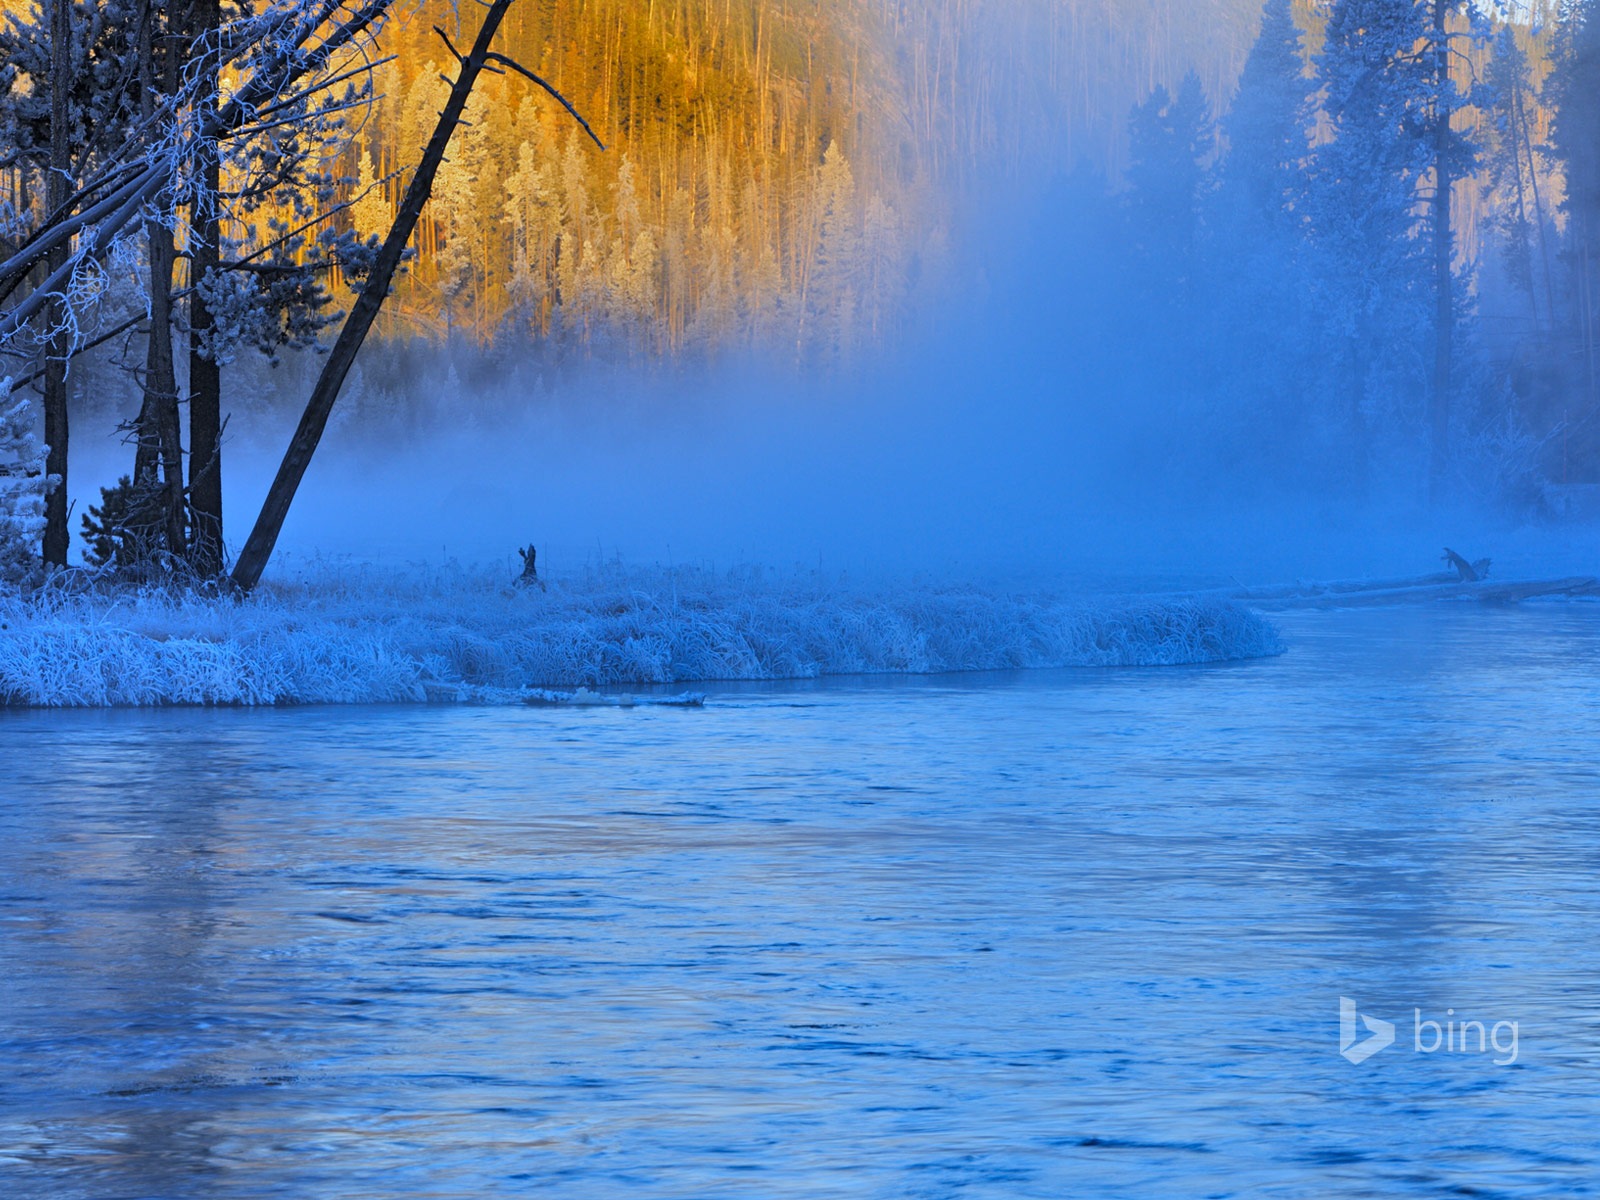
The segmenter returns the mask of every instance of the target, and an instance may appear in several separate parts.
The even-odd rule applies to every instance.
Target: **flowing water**
[[[1579,602],[1502,610],[1457,606],[1285,616],[1285,657],[1221,667],[1056,672],[715,689],[704,711],[420,707],[0,714],[0,1194],[9,1197],[1135,1197],[1580,1196],[1600,1187],[1600,608]],[[1395,1042],[1357,1065],[1341,1057],[1340,997],[1396,1027]],[[1353,1055],[1376,1044],[1357,1020]]]

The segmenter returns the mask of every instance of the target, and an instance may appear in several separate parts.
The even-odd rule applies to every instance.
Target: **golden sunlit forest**
[[[505,35],[510,52],[564,90],[609,146],[603,154],[551,102],[513,75],[493,77],[473,100],[469,126],[451,153],[418,236],[417,259],[383,325],[388,336],[496,338],[530,333],[593,349],[596,341],[637,354],[741,344],[841,354],[890,333],[909,296],[938,269],[952,204],[1008,171],[1087,165],[1114,178],[1126,162],[1126,111],[1155,87],[1195,69],[1215,110],[1224,108],[1260,23],[1255,0],[1174,5],[1154,0],[558,0],[514,8]],[[387,29],[377,99],[360,128],[349,169],[354,225],[364,233],[384,230],[443,93],[448,54],[433,27],[455,31],[459,14],[442,0],[432,0]],[[1493,196],[1471,179],[1458,183],[1462,257],[1478,253],[1478,224]],[[1552,24],[1521,30],[1538,81],[1549,71]],[[1326,5],[1296,0],[1309,62],[1319,47]],[[1534,145],[1547,140],[1549,113],[1535,111]],[[1462,73],[1481,68],[1488,52],[1481,45]],[[1470,108],[1459,119],[1482,124]]]
[[[1088,167],[1115,182],[1127,161],[1127,112],[1154,88],[1195,70],[1214,111],[1224,111],[1260,23],[1257,0],[759,0],[544,0],[514,5],[501,36],[506,51],[563,90],[608,147],[602,153],[550,99],[513,74],[490,75],[474,97],[415,237],[415,257],[378,329],[386,338],[463,339],[482,345],[532,336],[567,353],[643,356],[742,346],[789,351],[804,359],[845,355],[891,335],[911,298],[939,276],[956,207],[981,200],[1000,175]],[[368,236],[386,230],[448,86],[449,52],[436,29],[459,39],[463,12],[444,0],[428,0],[394,14],[382,33],[372,101],[355,114],[341,151],[338,222]],[[1476,256],[1490,190],[1469,178],[1458,183],[1462,261]],[[1327,5],[1294,0],[1308,64],[1320,45]],[[1537,83],[1549,71],[1551,21],[1521,28]],[[1536,109],[1533,145],[1546,141],[1549,113]],[[26,208],[20,173],[4,182]],[[1483,67],[1485,47],[1461,73]],[[1470,107],[1458,119],[1482,123]]]
[[[579,2],[514,7],[504,37],[509,52],[564,90],[608,146],[603,154],[556,106],[513,74],[494,77],[475,95],[418,234],[417,258],[393,309],[388,332],[435,337],[461,333],[483,342],[512,330],[577,340],[620,339],[631,349],[674,352],[692,344],[734,340],[847,343],[854,330],[880,330],[907,282],[908,230],[927,221],[918,206],[918,170],[902,133],[903,113],[867,13],[847,5]],[[448,54],[432,25],[450,31],[456,15],[438,3],[387,30],[381,48],[397,58],[380,73],[379,94],[354,150],[354,224],[363,232],[383,230],[444,93]]]
[[[737,343],[842,354],[889,333],[909,294],[938,267],[954,189],[983,171],[1045,156],[1062,163],[1086,154],[1099,168],[1117,166],[1124,110],[1156,83],[1195,65],[1178,47],[1206,47],[1203,74],[1219,94],[1227,90],[1255,32],[1251,0],[1192,6],[1086,0],[1080,3],[874,0],[556,0],[514,8],[504,36],[509,51],[564,91],[592,123],[609,150],[597,150],[552,102],[511,74],[488,80],[437,184],[410,275],[384,319],[389,336],[468,336],[480,342],[527,332],[591,348],[598,340],[646,354]],[[361,125],[350,169],[354,225],[364,233],[386,229],[413,159],[445,91],[448,54],[433,25],[453,33],[458,14],[446,3],[432,1],[385,31],[377,100]],[[1016,59],[1043,46],[1051,65],[1043,84]]]

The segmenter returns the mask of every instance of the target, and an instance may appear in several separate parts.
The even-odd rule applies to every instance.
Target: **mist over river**
[[[1600,604],[1568,601],[1499,609],[1470,604],[1277,615],[1287,654],[1233,664],[711,685],[704,710],[422,706],[0,712],[0,1194],[18,1197],[872,1197],[1579,1196],[1596,1190],[1600,1003]],[[1341,1037],[1341,997],[1372,1019]]]

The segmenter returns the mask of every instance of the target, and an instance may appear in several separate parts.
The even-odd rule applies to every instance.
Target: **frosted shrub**
[[[24,396],[13,396],[9,379],[0,379],[0,582],[15,583],[39,565],[40,543],[45,528],[44,509],[50,482],[44,474],[47,450],[33,431],[31,405]]]

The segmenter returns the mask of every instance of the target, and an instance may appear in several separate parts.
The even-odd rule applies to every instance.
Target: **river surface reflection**
[[[707,709],[373,708],[0,714],[0,1194],[19,1197],[964,1196],[1282,1197],[1594,1194],[1600,1161],[1600,604],[1290,614],[1283,659],[1211,668],[1062,672],[713,689]],[[1516,1054],[1416,1047],[1417,1020],[1516,1022]],[[1394,1044],[1356,1066],[1340,1055],[1339,997],[1398,1027]]]

